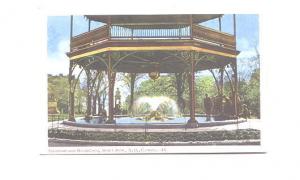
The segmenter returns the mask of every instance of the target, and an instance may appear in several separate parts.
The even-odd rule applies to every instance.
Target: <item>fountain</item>
[[[139,116],[141,115],[143,116],[136,119],[147,121],[151,120],[156,121],[165,121],[173,118],[178,115],[178,107],[175,101],[172,99],[168,97],[164,96],[159,96],[151,97],[145,96],[137,99],[134,103],[133,108],[133,114],[134,112],[135,116]]]
[[[177,104],[174,100],[168,97],[164,96],[156,96],[152,97],[148,96],[144,96],[137,99],[134,103],[133,108],[133,112],[132,116],[116,116],[115,118],[116,124],[106,124],[105,121],[99,119],[99,117],[95,117],[88,121],[86,119],[77,117],[75,122],[66,121],[62,122],[66,125],[81,127],[102,128],[146,128],[186,128],[186,125],[190,117],[186,116],[180,116]],[[197,121],[201,127],[214,126],[230,124],[236,123],[236,120],[222,121],[215,121],[213,117],[210,121],[206,121],[206,116],[196,116]],[[240,119],[239,122],[243,122]]]

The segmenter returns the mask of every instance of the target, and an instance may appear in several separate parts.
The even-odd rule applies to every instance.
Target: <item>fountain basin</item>
[[[82,118],[76,118],[76,122],[64,120],[63,123],[65,125],[78,127],[95,128],[138,128],[159,129],[166,129],[171,128],[169,129],[178,128],[187,128],[186,124],[189,119],[189,117],[182,117],[171,119],[169,119],[165,121],[146,121],[138,120],[137,118],[125,117],[119,117],[121,118],[116,118],[116,124],[105,124],[105,122],[101,121],[99,121],[99,118],[94,118],[90,120],[86,120]],[[207,121],[205,117],[197,117],[196,119],[199,125],[199,127],[208,127],[225,125],[232,124],[236,124],[238,120],[234,120],[214,121],[212,117],[211,121]],[[237,123],[245,122],[245,120],[244,120],[239,119]]]

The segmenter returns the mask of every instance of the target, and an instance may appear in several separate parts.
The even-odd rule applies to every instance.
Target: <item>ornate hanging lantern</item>
[[[149,73],[149,77],[153,80],[155,80],[159,78],[160,77],[160,73],[158,71],[154,71]]]
[[[148,74],[151,79],[154,80],[158,79],[160,76],[159,68],[158,64],[157,64],[154,69],[154,71],[150,72],[148,73],[150,74]]]

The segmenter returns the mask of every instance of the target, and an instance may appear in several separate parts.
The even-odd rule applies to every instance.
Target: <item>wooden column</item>
[[[70,42],[73,36],[73,15],[71,15],[70,20]]]
[[[221,17],[218,18],[219,31],[222,31],[222,24]]]
[[[90,32],[91,28],[91,20],[89,18],[88,23],[88,32]]]
[[[238,92],[238,82],[237,65],[237,58],[235,58],[235,60],[233,64],[234,78],[234,109],[236,118],[238,119],[238,104],[237,100]],[[236,16],[237,15],[233,14],[233,23],[234,31],[235,43],[236,41]],[[235,46],[236,48],[236,43]]]
[[[98,115],[99,117],[102,113],[102,106],[101,101],[101,97],[100,94],[97,98],[98,104]]]
[[[69,105],[68,116],[69,121],[75,121],[75,115],[74,106],[75,100],[74,96],[75,92],[74,93],[75,89],[73,91],[73,83],[72,83],[74,79],[73,78],[72,74],[73,70],[73,66],[74,64],[70,59],[69,66],[69,75],[68,79],[69,83]],[[72,40],[73,34],[73,15],[71,15],[70,20],[70,45]],[[70,48],[70,53],[72,49],[71,50],[71,45]]]
[[[236,59],[234,63],[233,63],[234,79],[234,102],[233,101],[234,105],[234,112],[237,119],[238,117],[238,104],[237,100],[238,92],[237,93],[238,89],[238,81],[237,68],[237,64]]]
[[[93,97],[93,102],[92,113],[93,115],[97,115],[97,99],[96,95],[91,96]]]
[[[218,20],[219,31],[221,32],[222,30],[222,26],[221,17],[219,17]],[[222,43],[218,44],[221,46],[222,46]]]
[[[233,14],[233,30],[235,32],[233,32],[236,39],[236,16],[237,15]]]
[[[224,89],[224,68],[226,67],[222,67],[221,69],[220,67],[220,93],[223,97]]]
[[[109,114],[107,123],[115,123],[114,118],[114,86],[116,73],[114,71],[113,73],[111,56],[109,52],[108,57],[108,74],[109,90]]]
[[[189,16],[190,26],[190,38],[193,39],[193,20],[192,15]]]
[[[87,100],[86,104],[87,102],[86,106],[87,104],[86,117],[84,118],[88,119],[91,119],[92,117],[92,99],[91,95],[92,97],[91,80],[91,73],[89,69],[86,70],[87,82]]]
[[[108,20],[108,40],[112,39],[111,38],[111,18],[109,15]]]
[[[68,76],[69,84],[69,110],[68,114],[69,118],[68,116],[69,121],[75,121],[75,109],[74,111],[75,105],[74,107],[75,99],[75,89],[73,89],[73,83],[72,83],[74,80],[72,73],[73,62],[71,61],[70,60],[69,71],[69,78]]]
[[[190,119],[187,124],[187,127],[193,128],[198,127],[198,122],[196,121],[195,114],[195,106],[196,102],[195,91],[195,60],[191,60],[189,76],[189,85],[190,103]]]
[[[192,60],[191,68],[191,72],[190,77],[191,75],[190,79],[191,77],[191,98],[190,96],[191,100],[191,111],[190,113],[192,122],[193,121],[195,121],[195,101],[196,103],[195,94],[195,62],[196,61]]]

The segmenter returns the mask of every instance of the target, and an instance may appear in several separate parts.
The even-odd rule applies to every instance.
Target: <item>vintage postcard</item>
[[[260,117],[260,59],[259,36],[259,14],[159,14],[145,15],[141,14],[110,15],[47,16],[48,56],[48,154],[133,154],[178,153],[262,153],[261,142],[262,127]]]

